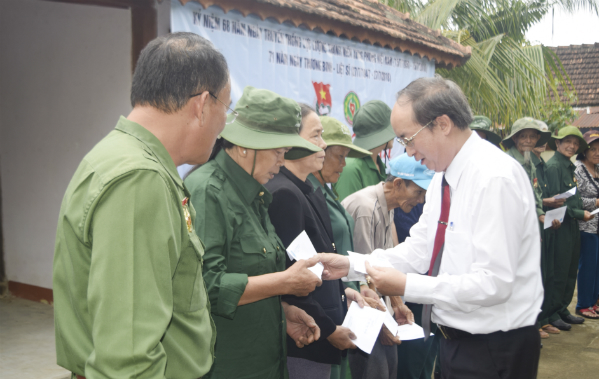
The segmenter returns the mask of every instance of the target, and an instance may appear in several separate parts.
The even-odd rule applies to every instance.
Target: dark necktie
[[[450,188],[444,177],[442,183],[442,205],[435,238],[433,252],[428,273],[428,275],[434,277],[438,275],[440,265],[444,246],[446,229],[448,225],[448,221],[450,206]],[[432,304],[427,304],[423,306],[422,321],[422,326],[424,330],[425,341],[429,338],[430,332],[430,327]]]

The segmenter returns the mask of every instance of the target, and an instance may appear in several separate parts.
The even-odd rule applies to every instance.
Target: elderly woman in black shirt
[[[324,195],[319,189],[315,191],[307,178],[309,174],[322,168],[325,156],[324,150],[304,158],[293,160],[286,160],[295,150],[291,150],[286,157],[285,166],[265,187],[273,194],[273,200],[269,208],[269,214],[277,234],[286,247],[304,230],[318,252],[336,252],[330,219]],[[288,368],[290,379],[329,379],[332,364],[340,364],[341,358],[347,348],[357,348],[352,341],[355,337],[349,329],[341,326],[347,311],[347,301],[355,300],[363,307],[364,301],[358,292],[350,288],[344,289],[341,280],[326,281],[307,297],[284,296],[283,300],[304,310],[314,318],[321,331],[321,339],[301,349],[288,337]],[[302,118],[300,136],[325,150],[326,145],[321,136],[323,129],[317,114],[306,105],[301,104]],[[288,267],[292,264],[288,256],[287,261]]]

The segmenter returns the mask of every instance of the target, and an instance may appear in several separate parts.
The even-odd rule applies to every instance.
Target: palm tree
[[[553,51],[541,45],[531,46],[524,34],[547,13],[556,7],[572,12],[579,9],[588,9],[598,14],[598,0],[423,0],[380,0],[381,2],[402,12],[409,12],[412,19],[433,29],[441,29],[444,36],[472,48],[472,55],[465,65],[452,69],[436,69],[437,74],[456,82],[467,96],[474,113],[488,116],[501,130],[503,125],[511,125],[518,118],[529,116],[540,119],[546,119],[550,92],[557,93],[557,85],[561,84],[566,89],[573,90],[571,82]],[[498,131],[502,134],[506,133],[507,129]]]

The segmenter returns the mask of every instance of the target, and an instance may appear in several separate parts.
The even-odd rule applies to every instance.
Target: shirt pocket
[[[202,274],[202,258],[204,254],[204,246],[195,233],[191,232],[189,236],[188,244],[183,251],[173,279],[174,307],[174,311],[185,312],[195,312],[205,308],[207,301],[207,294]]]
[[[277,251],[270,243],[266,243],[258,239],[256,235],[252,234],[246,234],[240,238],[240,245],[243,253],[241,258],[244,272],[250,276],[255,276],[269,273],[276,272],[276,263],[278,259],[281,259],[281,254],[277,255]]]
[[[457,275],[463,274],[469,271],[469,268],[472,261],[472,243],[467,234],[463,232],[452,231],[447,229],[445,233],[445,242],[440,271],[446,273]]]

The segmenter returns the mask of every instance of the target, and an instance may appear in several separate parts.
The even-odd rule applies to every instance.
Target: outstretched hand
[[[393,335],[384,324],[379,335],[379,339],[382,345],[386,346],[390,346],[397,345],[401,344],[401,341],[399,337]]]
[[[392,268],[372,267],[368,261],[365,264],[366,269],[371,281],[374,283],[377,289],[382,295],[397,296],[402,296],[404,293],[406,282],[406,274]]]
[[[348,257],[339,254],[331,253],[320,253],[316,255],[319,257],[319,261],[324,265],[324,270],[322,276],[322,280],[332,280],[339,279],[348,275],[350,265]]]
[[[413,312],[404,304],[399,296],[391,296],[392,308],[394,312],[394,316],[396,321],[398,325],[413,324],[415,320]]]
[[[301,348],[312,343],[320,338],[320,329],[312,317],[308,315],[305,311],[295,306],[282,302],[286,319],[287,328],[286,329],[287,333],[295,342],[298,348]]]

